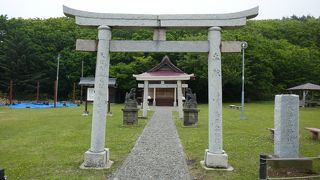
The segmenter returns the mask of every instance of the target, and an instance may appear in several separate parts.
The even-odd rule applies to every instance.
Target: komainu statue
[[[135,97],[136,95],[135,91],[137,90],[134,88],[132,88],[129,93],[127,91],[125,98],[125,108],[137,108],[138,103],[137,102]]]
[[[183,109],[184,115],[184,126],[192,126],[197,127],[198,121],[198,116],[199,108],[198,110],[197,105],[196,94],[191,92],[193,91],[189,88],[187,88],[186,91],[186,98]]]
[[[197,103],[196,96],[195,92],[193,95],[191,88],[187,88],[186,93],[186,99],[184,104],[184,108],[197,108]]]
[[[135,91],[137,90],[134,88],[132,88],[129,93],[127,91],[125,98],[125,106],[123,110],[122,108],[123,114],[123,125],[131,125],[138,124],[138,111],[139,109],[137,107],[138,104],[135,97],[136,95]]]

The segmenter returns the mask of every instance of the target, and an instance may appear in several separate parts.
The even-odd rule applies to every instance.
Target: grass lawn
[[[182,128],[182,121],[178,120],[178,113],[174,114],[179,135],[181,140],[188,160],[188,164],[190,172],[199,179],[241,179],[245,180],[252,179],[258,179],[259,163],[259,154],[264,153],[273,154],[273,144],[270,133],[266,128],[274,126],[274,106],[273,102],[267,102],[265,103],[252,103],[246,104],[246,120],[240,120],[240,111],[238,110],[228,108],[229,104],[224,104],[223,111],[223,147],[229,157],[229,163],[234,167],[234,171],[230,172],[206,171],[201,167],[199,162],[204,159],[204,152],[208,147],[208,105],[199,105],[200,110],[199,117],[199,124],[198,128]],[[320,141],[312,140],[310,134],[303,128],[308,127],[315,127],[320,128],[320,108],[300,108],[300,155],[307,157],[320,156]],[[320,164],[318,160],[316,164]]]
[[[122,127],[122,111],[123,105],[111,105],[113,116],[107,116],[106,147],[110,148],[110,159],[114,161],[112,168],[107,170],[81,170],[79,167],[83,160],[84,152],[88,150],[90,146],[92,105],[88,107],[91,114],[87,117],[82,116],[83,107],[79,107],[50,109],[10,109],[6,107],[0,107],[0,167],[5,168],[5,172],[8,179],[105,179],[109,173],[121,164],[131,150],[142,131],[148,120],[146,119],[139,119],[139,125],[134,127]],[[153,113],[149,113],[149,119]]]

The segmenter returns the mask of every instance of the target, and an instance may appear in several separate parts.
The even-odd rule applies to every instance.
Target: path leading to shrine
[[[186,162],[186,159],[183,150],[172,116],[172,112],[173,108],[167,107],[157,107],[151,121],[148,123],[143,132],[137,141],[134,147],[129,155],[123,163],[117,170],[113,172],[109,179],[115,180],[138,179],[186,179],[190,179]]]

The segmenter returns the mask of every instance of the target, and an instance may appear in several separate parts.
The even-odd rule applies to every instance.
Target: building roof
[[[132,75],[138,80],[191,80],[189,79],[195,75],[193,74],[188,74],[184,72],[174,65],[170,60],[168,56],[165,56],[159,64],[147,71],[141,74],[137,75]]]
[[[315,84],[309,83],[305,83],[307,84],[304,84],[297,86],[287,89],[288,90],[320,90],[320,86]]]
[[[147,71],[148,72],[154,72],[164,70],[180,73],[184,73],[184,72],[174,65],[170,60],[168,56],[164,56],[164,57],[160,63],[154,67]]]
[[[79,85],[88,86],[94,86],[95,78],[93,77],[81,77],[80,80]],[[107,86],[112,87],[116,87],[116,78],[109,78],[109,85]]]

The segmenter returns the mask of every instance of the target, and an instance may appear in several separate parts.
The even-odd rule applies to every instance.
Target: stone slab
[[[274,126],[275,130],[274,135],[274,154],[281,158],[299,158],[299,95],[285,94],[283,95],[276,95],[275,98]]]

